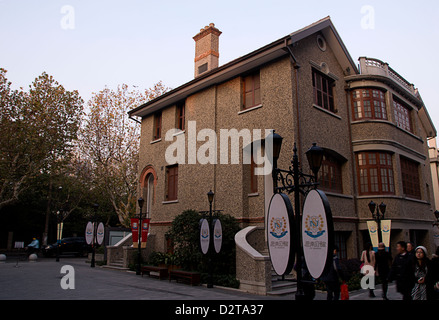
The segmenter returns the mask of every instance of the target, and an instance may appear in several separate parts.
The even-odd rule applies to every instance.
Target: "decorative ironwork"
[[[291,161],[291,165],[288,170],[280,169],[276,167],[273,168],[273,172],[274,192],[277,193],[285,192],[289,194],[298,191],[300,194],[305,195],[310,191],[317,188],[319,184],[316,175],[306,174],[301,171],[299,167],[296,144],[294,144],[293,155],[293,160]]]

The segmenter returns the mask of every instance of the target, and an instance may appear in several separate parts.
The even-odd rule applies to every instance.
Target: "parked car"
[[[92,247],[86,243],[85,237],[69,237],[61,239],[60,244],[56,243],[47,246],[42,248],[43,254],[47,257],[56,256],[57,252],[58,244],[59,246],[59,254],[74,254],[78,256],[83,256],[88,253],[92,251]]]

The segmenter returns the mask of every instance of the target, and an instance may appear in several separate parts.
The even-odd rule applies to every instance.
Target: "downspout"
[[[218,94],[217,96],[218,90],[218,85],[215,85],[214,102],[214,130],[218,137],[217,126],[217,114]],[[216,155],[215,163],[213,164],[214,168],[214,181],[213,192],[216,193],[217,189],[216,187],[217,183],[217,173],[218,155],[218,148],[216,151],[217,154]],[[213,203],[213,208],[215,211],[216,207],[216,199]],[[217,149],[218,147],[218,140],[217,142]]]
[[[352,128],[351,124],[352,114],[350,113],[351,109],[350,99],[348,98],[349,90],[349,86],[347,83],[346,87],[345,92],[346,105],[348,118],[349,128],[350,151],[351,157],[351,165],[352,175],[353,189],[354,209],[357,216],[356,231],[356,248],[355,252],[357,257],[360,247],[359,233],[360,233],[359,226],[358,209],[357,196],[358,192],[357,187],[357,174],[355,168],[355,159],[352,142]]]
[[[129,113],[128,112],[129,118],[129,119],[134,121],[140,124],[141,124],[141,121],[138,120],[132,117],[133,116]],[[137,189],[137,194],[140,194],[141,190],[141,186],[140,188],[139,183]]]
[[[288,44],[288,39],[285,39],[285,48],[288,53],[289,53],[291,62],[292,62],[294,70],[295,93],[296,113],[297,138],[294,140],[297,140],[297,146],[298,150],[299,162],[300,164],[302,161],[302,154],[301,150],[302,150],[301,136],[300,132],[301,132],[300,124],[299,91],[299,87],[298,70],[301,66],[299,65],[295,56],[291,48]],[[294,121],[294,111],[293,113],[293,123]]]

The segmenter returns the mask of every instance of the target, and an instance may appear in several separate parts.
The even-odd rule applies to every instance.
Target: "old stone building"
[[[186,209],[208,210],[207,193],[211,189],[215,194],[214,207],[234,216],[246,231],[237,236],[238,254],[242,254],[237,271],[245,267],[247,276],[241,275],[241,287],[264,294],[271,289],[268,279],[269,268],[265,250],[266,208],[273,192],[271,174],[256,176],[254,168],[260,166],[252,159],[246,162],[243,149],[254,147],[252,142],[265,138],[268,129],[274,129],[284,138],[278,166],[287,169],[292,157],[293,143],[297,144],[299,160],[304,171],[310,172],[304,152],[315,142],[326,151],[319,177],[321,187],[328,195],[335,223],[335,238],[342,258],[358,257],[364,242],[368,240],[366,221],[372,218],[367,204],[372,200],[376,203],[384,202],[387,206],[386,217],[392,220],[392,244],[401,239],[413,241],[431,248],[433,213],[432,209],[433,193],[427,139],[436,136],[436,131],[417,89],[391,68],[388,64],[376,59],[361,57],[358,65],[354,62],[329,17],[315,23],[223,65],[219,65],[219,39],[221,32],[212,24],[202,29],[194,38],[196,44],[194,79],[155,99],[130,111],[130,116],[141,118],[141,139],[139,185],[139,193],[146,201],[145,208],[151,220],[151,234],[155,235],[154,250],[167,251],[167,242],[164,236],[174,217]],[[238,161],[234,158],[236,141],[239,141]],[[234,141],[237,132],[239,139]]]

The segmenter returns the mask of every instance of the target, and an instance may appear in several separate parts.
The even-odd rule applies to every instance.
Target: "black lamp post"
[[[61,208],[56,212],[57,224],[57,243],[56,258],[56,262],[59,262],[60,260],[60,256],[61,236],[61,224],[63,217],[63,208],[61,205]],[[60,186],[58,187],[58,193],[60,197],[63,188]]]
[[[379,205],[377,206],[372,200],[368,205],[369,209],[372,214],[372,216],[373,220],[377,223],[378,241],[382,243],[381,226],[381,220],[384,220],[385,216],[386,206],[383,202]],[[375,211],[376,208],[376,213]]]
[[[94,268],[95,266],[95,255],[97,240],[96,242],[97,232],[97,222],[98,220],[97,213],[99,205],[100,204],[94,203],[93,206],[94,211],[93,226],[93,230],[92,249],[92,254],[91,265],[90,267]]]
[[[59,262],[60,260],[60,255],[61,237],[61,225],[63,214],[63,210],[62,208],[56,213],[57,221],[57,241],[56,258],[56,262]]]
[[[137,266],[136,275],[140,275],[141,273],[141,242],[142,222],[142,210],[144,203],[144,201],[142,197],[141,196],[138,200],[139,208],[140,208],[139,215],[138,234],[138,261]]]
[[[289,193],[294,192],[294,206],[296,226],[294,243],[297,256],[296,262],[297,270],[297,290],[295,300],[302,300],[306,297],[303,290],[302,275],[301,271],[303,255],[301,227],[300,194],[306,194],[307,191],[318,186],[317,177],[318,172],[321,166],[324,151],[314,143],[310,149],[306,152],[307,159],[310,167],[314,175],[305,174],[300,171],[296,145],[294,143],[292,165],[288,170],[282,170],[277,167],[277,161],[279,157],[283,138],[274,132],[271,133],[273,141],[273,170],[272,172],[274,193],[285,191]],[[278,182],[281,182],[282,186],[278,186]]]
[[[279,134],[275,133],[274,129],[271,134],[271,138],[273,142],[273,168],[272,172],[273,184],[274,189],[278,188],[277,187],[277,181],[276,170],[273,169],[278,167],[277,166],[277,162],[279,157],[283,139]]]
[[[213,288],[213,267],[212,263],[213,245],[213,238],[212,217],[212,205],[214,197],[214,194],[211,189],[207,194],[209,203],[209,234],[210,242],[209,240],[208,264],[209,272],[208,279],[207,288]]]

